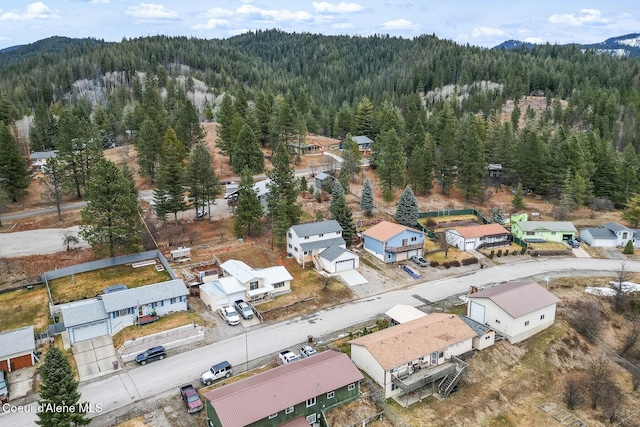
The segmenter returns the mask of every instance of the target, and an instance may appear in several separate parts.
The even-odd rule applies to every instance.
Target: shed
[[[393,307],[384,314],[391,319],[391,325],[396,325],[405,323],[426,316],[427,314],[415,307],[408,305],[398,304]]]
[[[327,185],[333,185],[334,177],[324,172],[321,172],[315,176],[315,187],[321,190],[325,189],[326,184]]]
[[[191,257],[190,248],[184,247],[179,247],[178,249],[174,250],[171,251],[171,261],[176,262],[185,262],[191,260]]]

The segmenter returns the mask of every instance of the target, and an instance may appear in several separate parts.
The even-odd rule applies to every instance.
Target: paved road
[[[524,262],[479,269],[469,274],[419,284],[407,289],[398,290],[350,302],[275,324],[255,327],[244,334],[186,352],[169,356],[165,360],[132,369],[101,380],[79,385],[83,400],[96,404],[101,404],[105,413],[176,388],[180,385],[194,380],[213,363],[226,359],[241,370],[247,361],[274,354],[278,351],[305,342],[308,334],[317,337],[328,337],[348,327],[374,319],[395,304],[406,304],[416,306],[423,304],[414,295],[432,301],[438,301],[447,297],[467,292],[472,284],[480,287],[533,276],[546,275],[554,277],[574,275],[612,275],[622,264],[617,260],[568,258],[564,259],[533,259]],[[4,427],[32,426],[35,419],[35,414],[0,413],[0,424]],[[640,273],[640,261],[626,261],[627,270]]]

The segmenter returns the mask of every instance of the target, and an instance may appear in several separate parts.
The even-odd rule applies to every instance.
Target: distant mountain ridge
[[[571,43],[566,45],[575,45],[585,49],[592,49],[599,53],[615,56],[640,57],[640,33],[633,33],[625,35],[610,38],[602,42],[598,43],[589,44]],[[536,44],[517,40],[508,40],[492,48],[495,49],[504,49],[508,50],[522,48],[531,48],[536,46]]]
[[[3,61],[7,62],[24,59],[24,58],[46,52],[52,54],[60,53],[71,47],[75,47],[96,44],[104,44],[104,41],[91,38],[73,38],[57,36],[47,38],[29,44],[12,46],[0,50],[0,55]]]

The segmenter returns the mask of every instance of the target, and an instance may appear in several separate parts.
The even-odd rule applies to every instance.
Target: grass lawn
[[[542,251],[547,250],[569,250],[569,247],[565,243],[557,242],[550,242],[548,241],[544,243],[531,243],[528,245],[528,249],[533,250],[538,250]]]
[[[429,261],[436,261],[441,264],[446,261],[450,261],[457,260],[461,262],[464,259],[468,258],[472,258],[473,256],[465,252],[452,247],[449,247],[448,254],[445,258],[445,252],[443,251],[429,253],[424,257]]]
[[[491,249],[482,249],[478,251],[480,252],[486,256],[489,256],[493,249],[494,255],[498,250],[502,250],[503,255],[508,248],[510,254],[514,252],[514,251],[518,253],[522,250],[522,247],[512,242],[509,246],[504,246],[498,247]]]
[[[477,217],[472,214],[467,214],[465,215],[446,216],[423,218],[419,218],[418,221],[421,225],[426,226],[428,222],[435,222],[437,225],[451,222],[464,221],[476,221]]]
[[[31,325],[34,325],[35,330],[42,332],[46,331],[49,321],[48,298],[45,286],[37,286],[30,290],[24,289],[0,294],[0,320],[0,330],[5,331]]]
[[[113,336],[114,347],[117,349],[124,344],[125,341],[164,331],[189,324],[196,323],[201,325],[205,323],[201,316],[197,313],[193,311],[186,311],[174,313],[161,317],[155,322],[144,325],[140,327],[135,325],[127,327],[122,330]]]
[[[167,271],[158,272],[153,265],[135,268],[130,265],[123,264],[64,277],[50,281],[49,283],[53,300],[57,304],[94,297],[99,294],[103,293],[104,288],[116,284],[125,284],[129,289],[151,284],[159,283],[171,279]]]

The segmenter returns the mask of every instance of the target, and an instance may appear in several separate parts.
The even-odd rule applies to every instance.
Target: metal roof
[[[599,239],[609,239],[613,240],[618,239],[616,235],[613,231],[608,228],[605,228],[601,227],[599,228],[586,228],[581,231],[582,232],[586,232],[590,233],[592,237]]]
[[[461,315],[460,317],[462,321],[463,321],[475,332],[478,337],[481,337],[491,330],[491,328],[470,318],[465,315]]]
[[[315,177],[315,178],[323,181],[324,180],[328,178],[334,179],[332,178],[334,177],[324,172],[319,172]]]
[[[108,315],[105,309],[103,302],[99,299],[88,299],[66,304],[60,306],[63,318],[63,323],[67,328],[108,319]]]
[[[408,305],[398,304],[385,312],[385,315],[396,321],[396,322],[401,324],[413,320],[427,316],[427,314],[415,307]]]
[[[373,142],[370,138],[365,135],[359,135],[361,136],[356,136],[351,138],[359,145],[369,144],[373,143]]]
[[[570,222],[566,221],[521,221],[516,223],[524,232],[530,231],[543,230],[555,232],[578,232],[574,225]]]
[[[41,159],[56,158],[57,156],[56,152],[50,151],[46,151],[44,152],[34,152],[29,155],[30,159]]]
[[[424,235],[421,231],[399,224],[394,223],[387,221],[383,221],[366,230],[362,234],[365,236],[370,237],[376,240],[383,242],[387,241],[393,237],[407,231],[414,233]]]
[[[440,313],[433,313],[421,318],[413,320],[349,341],[350,345],[357,345],[365,347],[370,353],[386,371],[425,356],[433,352],[443,350],[476,336],[475,332],[456,315]]]
[[[257,271],[242,261],[238,260],[227,260],[219,266],[228,274],[234,277],[242,283],[247,283],[254,279],[258,279]]]
[[[513,319],[560,302],[557,297],[535,282],[518,282],[514,281],[491,287],[475,293],[468,295],[468,299],[488,298],[510,315]]]
[[[34,351],[36,347],[35,345],[34,330],[33,325],[11,330],[0,333],[0,359],[13,355],[18,355],[22,353],[29,353]]]
[[[323,248],[327,248],[333,246],[337,246],[346,245],[345,240],[341,237],[337,237],[329,239],[308,242],[300,243],[300,246],[303,251],[306,251]]]
[[[613,222],[608,222],[604,224],[603,223],[603,227],[608,229],[614,232],[622,232],[626,231],[628,232],[632,232],[633,230],[620,224]]]
[[[203,393],[201,395],[211,403],[222,425],[226,427],[242,427],[266,418],[270,415],[296,405],[312,398],[362,380],[363,376],[346,354],[330,350],[326,350],[312,357],[299,360]]]
[[[325,221],[319,222],[300,224],[290,227],[295,233],[298,237],[304,237],[328,233],[342,231],[342,228],[339,223],[335,220],[329,220]]]
[[[501,225],[496,223],[490,223],[492,224],[487,224],[465,227],[453,227],[463,238],[469,239],[479,237],[501,235],[510,235],[509,231]]]
[[[188,295],[189,291],[181,278],[172,280],[159,283],[121,291],[102,295],[102,299],[106,312],[109,313],[119,310],[169,299]]]

